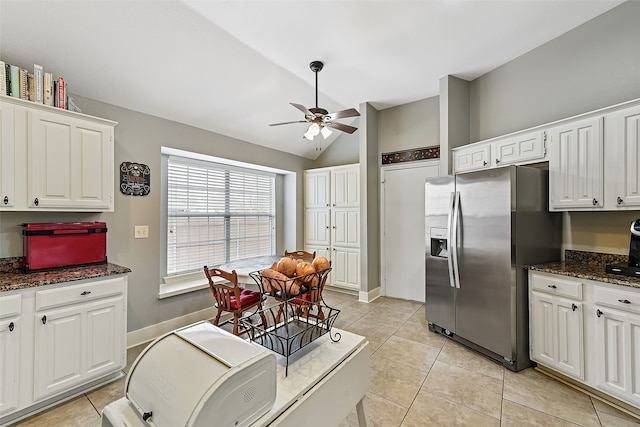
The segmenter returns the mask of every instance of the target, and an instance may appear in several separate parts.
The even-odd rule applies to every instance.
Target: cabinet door
[[[637,208],[640,204],[640,105],[605,116],[606,126],[609,131],[606,136],[607,153],[605,166],[612,173],[607,175],[613,177],[614,185],[607,197],[616,208]]]
[[[596,325],[598,356],[597,368],[598,376],[597,383],[599,387],[636,406],[640,405],[640,357],[640,315],[613,309],[596,305],[597,320]]]
[[[601,208],[603,204],[603,117],[597,117],[567,124],[554,128],[550,131],[551,137],[552,151],[549,159],[551,208],[557,210],[568,210],[572,208]]]
[[[556,303],[554,312],[555,318],[556,344],[556,355],[557,367],[564,372],[580,379],[584,379],[584,354],[583,331],[583,306],[580,302],[575,302],[560,298],[556,298]]]
[[[453,164],[455,173],[491,168],[491,146],[490,142],[485,144],[473,144],[468,146],[457,148],[453,151]]]
[[[320,245],[329,245],[330,236],[329,229],[329,209],[305,209],[305,244]]]
[[[83,310],[75,305],[68,308],[41,312],[35,315],[34,384],[34,401],[38,400],[69,388],[83,380],[82,360],[83,354],[82,348],[83,334],[82,324]]]
[[[532,348],[531,356],[533,360],[559,370],[565,373],[580,379],[584,379],[584,356],[582,303],[538,292],[532,292],[531,334]]]
[[[84,209],[89,210],[108,210],[112,205],[113,170],[112,127],[69,117],[61,117],[53,113],[42,111],[30,111],[29,116],[28,162],[29,176],[29,207],[36,208]]]
[[[532,347],[531,356],[532,360],[551,366],[555,366],[556,362],[554,344],[556,338],[555,327],[553,319],[554,315],[554,311],[553,296],[536,292],[532,292],[531,308],[531,341]]]
[[[332,274],[333,276],[332,285],[358,290],[360,289],[360,249],[340,248],[333,247],[332,264]]]
[[[332,203],[332,207],[354,207],[359,206],[360,202],[359,193],[359,165],[354,165],[349,167],[339,168],[332,171],[331,177],[332,193],[331,191]]]
[[[304,175],[305,179],[305,208],[324,208],[329,207],[330,197],[329,193],[330,189],[330,173],[327,169],[326,171],[305,171]]]
[[[85,344],[86,352],[86,374],[88,378],[98,376],[104,373],[112,372],[125,366],[126,362],[124,358],[125,351],[124,332],[124,295],[104,301],[95,302],[89,305],[86,312]]]
[[[19,317],[10,317],[0,320],[0,376],[2,379],[0,382],[0,415],[4,415],[17,409],[19,390],[19,383],[18,379],[20,360],[21,324]]]
[[[339,209],[332,209],[331,228],[331,242],[333,246],[342,246],[359,247],[360,243],[359,235],[360,229],[359,217],[360,213],[359,209]]]
[[[496,141],[494,144],[495,150],[495,165],[498,166],[511,164],[545,158],[545,152],[546,132],[535,132],[533,133],[521,135],[503,140]]]

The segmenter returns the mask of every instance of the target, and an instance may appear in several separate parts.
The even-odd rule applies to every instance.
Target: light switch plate
[[[135,226],[134,229],[134,238],[138,239],[139,238],[148,238],[149,236],[149,227],[146,225],[142,226]]]

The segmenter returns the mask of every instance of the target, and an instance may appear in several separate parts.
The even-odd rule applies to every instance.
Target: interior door
[[[382,246],[383,250],[381,267],[383,292],[385,296],[425,302],[424,233],[424,206],[425,195],[424,190],[425,178],[438,175],[439,167],[437,162],[431,161],[415,165],[390,166],[382,169],[383,190],[382,205]]]

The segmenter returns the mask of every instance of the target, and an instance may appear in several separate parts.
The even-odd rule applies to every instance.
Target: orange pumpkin
[[[293,258],[283,257],[278,263],[277,267],[277,271],[283,274],[288,277],[292,277],[295,273],[297,263]]]
[[[296,267],[296,271],[295,273],[296,277],[302,277],[303,282],[308,282],[312,279],[311,275],[316,273],[314,266],[307,262],[303,261],[298,263]]]
[[[317,273],[321,272],[330,268],[330,263],[328,259],[326,257],[322,256],[318,256],[312,261],[312,265]]]

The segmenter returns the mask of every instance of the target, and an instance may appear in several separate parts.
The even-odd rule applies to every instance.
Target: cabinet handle
[[[334,229],[336,229],[336,226],[331,227]]]
[[[326,226],[326,229],[329,229],[329,226]]]
[[[548,285],[548,287],[552,289],[556,289],[558,287],[555,285]]]
[[[627,299],[618,299],[618,302],[626,304],[631,304],[631,302]]]
[[[9,325],[9,331],[11,332],[13,331],[15,327],[14,322],[11,322]]]
[[[495,160],[496,165],[500,164],[500,160],[498,159]]]
[[[39,205],[39,201],[38,198],[35,198],[34,201],[35,206],[38,206]]]
[[[487,166],[487,162],[485,161],[483,161],[483,166]]]
[[[622,198],[618,196],[616,200],[618,205],[622,204],[623,203],[623,199]]]
[[[80,294],[82,295],[85,296],[83,295],[87,295],[91,294],[91,291],[84,291]]]
[[[9,200],[8,196],[5,196],[3,200],[3,201],[6,206],[9,202]]]
[[[147,421],[148,419],[152,417],[152,411],[148,411],[150,412],[144,412],[142,417],[143,419],[143,421]]]
[[[593,198],[592,202],[593,206],[596,206],[598,203],[597,199],[595,198]]]
[[[601,310],[597,309],[596,313],[598,318],[602,316],[604,314]]]
[[[46,315],[44,315],[41,320],[42,324],[46,324],[47,320],[47,319]]]
[[[577,306],[575,303],[571,303],[573,304],[571,305],[572,311],[576,311],[578,307]]]

